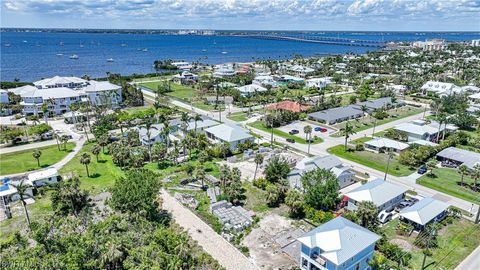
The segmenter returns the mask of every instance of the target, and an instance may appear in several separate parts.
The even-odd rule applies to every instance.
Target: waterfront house
[[[401,221],[405,222],[414,226],[415,230],[420,231],[424,229],[427,225],[433,222],[439,222],[447,216],[447,212],[449,205],[441,201],[428,197],[404,209],[399,213],[399,217]]]
[[[368,263],[373,257],[376,242],[382,238],[380,236],[340,216],[306,233],[297,239],[301,243],[300,254],[300,268],[306,270],[336,270],[340,269],[344,270],[364,270],[371,269]]]
[[[459,128],[453,125],[447,125],[446,128],[444,124],[441,125],[437,122],[433,121],[429,123],[423,120],[415,120],[410,122],[397,125],[393,128],[395,131],[402,132],[406,134],[408,138],[408,142],[419,141],[417,140],[435,141],[437,138],[437,134],[440,134],[439,139],[441,139],[442,132],[454,132]]]
[[[122,87],[111,83],[107,81],[98,81],[90,80],[86,86],[82,88],[76,90],[81,96],[83,92],[87,97],[87,101],[94,105],[102,105],[114,108],[118,108],[121,104],[122,100]],[[86,101],[84,98],[82,101]]]
[[[456,166],[465,165],[471,170],[476,164],[480,165],[480,153],[470,151],[454,147],[449,147],[437,153],[436,158],[443,163],[447,163],[447,164]]]
[[[343,164],[341,160],[337,157],[332,155],[327,155],[324,156],[307,157],[303,159],[296,164],[294,169],[290,171],[287,177],[290,187],[298,189],[303,190],[301,179],[307,172],[318,169],[324,169],[333,173],[337,179],[337,180],[341,189],[355,182],[353,178],[354,174],[352,170],[348,167]]]
[[[308,114],[308,117],[311,119],[322,123],[331,124],[339,123],[347,120],[359,118],[363,116],[363,112],[352,105],[348,105],[350,106],[340,107],[334,108],[321,111]]]
[[[347,210],[354,211],[358,209],[358,203],[365,201],[370,201],[377,206],[378,212],[388,208],[394,207],[398,204],[404,199],[407,188],[385,181],[382,179],[375,179],[345,194],[348,199]]]
[[[216,68],[213,74],[214,77],[232,77],[236,75],[233,65],[221,65]]]
[[[192,69],[192,67],[191,63],[183,61],[178,61],[180,62],[172,62],[171,65],[175,66],[177,69],[182,70],[188,71]]]
[[[213,143],[221,143],[226,142],[230,144],[230,149],[235,150],[238,144],[247,142],[248,141],[254,142],[254,138],[249,132],[249,131],[239,126],[235,125],[220,124],[206,129],[204,130],[209,140]]]
[[[365,149],[373,151],[379,153],[385,153],[389,152],[398,153],[398,154],[409,148],[409,144],[404,143],[393,140],[388,138],[378,137],[364,143]]]
[[[39,187],[47,185],[56,184],[59,180],[59,175],[57,169],[53,168],[49,168],[47,169],[35,172],[28,174],[27,178],[26,183],[34,187]]]
[[[173,76],[172,81],[173,79],[173,82],[184,85],[193,84],[198,82],[198,76],[189,72],[185,71],[184,70],[181,74],[177,74]]]

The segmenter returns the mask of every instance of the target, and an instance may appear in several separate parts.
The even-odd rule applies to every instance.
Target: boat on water
[[[62,41],[58,44],[61,46],[65,45],[64,44],[64,42]]]
[[[148,50],[149,49],[145,48],[141,50],[144,52],[148,52]]]
[[[62,53],[58,53],[55,55],[59,56],[63,56],[63,54]]]
[[[124,43],[123,44],[122,42],[121,47],[126,47],[128,45]]]
[[[114,59],[113,58],[109,58],[108,60],[107,58],[107,62],[114,62]]]
[[[202,49],[202,52],[206,52],[207,50],[206,49]]]
[[[72,55],[68,58],[73,59],[79,59],[79,56],[75,54],[73,55]]]
[[[5,47],[10,47],[12,45],[9,43],[4,44]]]
[[[227,54],[229,52],[225,51],[220,52],[223,54]]]
[[[24,43],[25,43],[29,42],[26,40],[21,41]]]

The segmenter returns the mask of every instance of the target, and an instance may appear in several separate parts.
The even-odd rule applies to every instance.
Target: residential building
[[[311,88],[323,89],[332,83],[331,81],[331,77],[324,77],[322,78],[314,78],[308,79],[304,82],[306,82],[306,87]]]
[[[301,244],[300,253],[300,268],[306,270],[367,270],[371,269],[368,263],[373,257],[376,242],[382,238],[380,236],[342,217],[337,217],[298,238],[298,240]]]
[[[471,41],[471,46],[475,47],[479,47],[480,45],[480,39],[475,39]]]
[[[244,97],[255,95],[259,93],[267,91],[267,89],[259,85],[253,84],[248,84],[250,85],[239,86],[241,87],[236,87],[237,90],[239,90],[241,96],[246,96]]]
[[[358,204],[363,201],[370,201],[377,206],[378,212],[389,208],[394,207],[398,204],[404,199],[407,188],[385,181],[382,179],[375,179],[345,194],[348,199],[347,208],[349,210],[354,211],[358,209]]]
[[[369,100],[362,102],[357,103],[351,106],[361,111],[362,106],[366,106],[367,110],[368,113],[372,113],[377,110],[382,109],[387,109],[391,106],[393,106],[392,99],[391,97],[385,97],[373,100]]]
[[[204,130],[207,136],[211,142],[216,143],[222,143],[226,142],[230,144],[231,150],[235,150],[240,143],[244,143],[248,141],[254,142],[254,138],[249,132],[249,131],[239,126],[235,125],[220,124],[206,129]]]
[[[469,169],[473,169],[476,164],[480,165],[480,153],[470,151],[454,147],[449,147],[439,152],[436,156],[437,160],[441,161],[442,163],[457,166],[462,165],[466,165]]]
[[[218,103],[223,104],[232,104],[234,100],[233,97],[229,96],[219,96],[218,99]],[[215,96],[209,96],[205,97],[205,99],[208,104],[216,104],[217,102],[217,97]]]
[[[173,82],[184,85],[193,84],[198,82],[198,76],[189,72],[185,71],[184,70],[181,74],[177,74],[173,76],[172,81],[173,79]]]
[[[191,63],[183,61],[179,61],[181,62],[175,62],[171,63],[172,65],[176,67],[180,70],[185,70],[187,71],[192,69],[192,67]]]
[[[409,148],[409,144],[404,143],[393,140],[388,138],[378,137],[364,143],[365,149],[380,153],[387,153],[391,152],[399,154],[400,153],[405,150]]]
[[[286,100],[280,102],[271,104],[267,106],[267,109],[272,110],[280,110],[292,112],[297,113],[309,110],[312,106],[302,105],[293,101]]]
[[[408,223],[414,226],[414,230],[420,231],[424,229],[427,225],[433,222],[439,222],[447,216],[447,211],[449,206],[447,203],[428,197],[404,209],[399,213],[399,217],[401,221]]]
[[[298,162],[293,170],[288,173],[287,179],[289,183],[290,187],[298,189],[303,190],[301,179],[307,172],[318,169],[324,169],[333,173],[337,179],[341,189],[355,182],[353,178],[354,174],[350,167],[345,166],[339,158],[331,155],[324,156],[307,157]]]
[[[59,175],[57,169],[53,168],[49,168],[47,169],[35,172],[28,174],[27,178],[26,183],[34,187],[39,187],[47,185],[56,184],[59,180]]]
[[[444,124],[441,125],[437,122],[433,121],[429,123],[423,120],[413,120],[415,121],[400,124],[392,128],[396,131],[401,132],[406,134],[408,138],[408,142],[412,142],[420,140],[424,140],[434,142],[437,140],[437,134],[440,140],[442,132],[454,132],[459,128],[453,125],[447,125],[446,128]]]
[[[358,110],[354,105],[348,105],[350,106],[340,107],[334,108],[321,111],[308,114],[308,117],[313,120],[323,123],[330,124],[340,123],[341,122],[362,117],[365,114],[360,110]]]
[[[187,132],[190,131],[195,131],[200,133],[204,133],[205,129],[221,124],[217,122],[209,119],[204,119],[201,121],[194,121],[190,121],[187,126]]]
[[[469,101],[472,103],[476,104],[480,104],[480,93],[475,93],[477,94],[473,94],[469,96],[468,97]]]
[[[236,75],[235,70],[233,66],[234,65],[224,65],[220,66],[214,71],[213,76],[216,77],[231,77]]]
[[[252,84],[254,84],[262,86],[270,85],[275,88],[276,87],[278,87],[278,85],[276,81],[274,80],[273,76],[269,75],[258,75],[260,76],[256,76],[252,82]]]
[[[423,94],[426,95],[429,93],[434,94],[440,96],[445,96],[450,95],[454,93],[461,93],[462,89],[459,87],[451,83],[447,83],[434,81],[428,81],[419,89],[421,89]]]
[[[438,50],[442,50],[442,51],[447,49],[447,44],[445,40],[443,39],[429,39],[431,40],[422,41],[418,41],[413,43],[413,47],[416,48],[420,48],[425,51],[431,51]]]
[[[406,92],[407,88],[405,85],[401,85],[389,84],[391,85],[387,85],[386,88],[388,90],[390,90],[397,94],[404,94]]]
[[[164,142],[165,141],[165,137],[163,133],[164,125],[165,124],[155,124],[151,125],[150,129],[148,129],[144,126],[137,127],[136,130],[138,131],[140,142],[144,145],[152,145],[156,143]]]
[[[23,112],[26,115],[34,115],[43,114],[41,108],[44,103],[46,104],[50,115],[59,115],[70,111],[70,106],[77,103],[88,102],[94,105],[106,105],[115,108],[119,107],[122,101],[122,90],[121,86],[115,85],[107,81],[98,81],[90,80],[90,81],[75,77],[62,77],[57,76],[34,82],[34,86],[28,85],[7,90],[13,93],[21,96],[22,100]]]
[[[299,65],[293,65],[288,68],[289,71],[294,74],[301,77],[305,77],[310,74],[314,72],[315,70],[312,68]]]
[[[304,79],[299,77],[288,75],[284,74],[286,75],[274,75],[273,77],[276,82],[281,84],[294,83],[304,83],[305,81]]]

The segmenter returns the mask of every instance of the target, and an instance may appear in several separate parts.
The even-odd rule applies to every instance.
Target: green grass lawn
[[[267,206],[266,197],[266,191],[260,189],[256,187],[251,183],[246,181],[243,182],[243,188],[244,186],[246,192],[245,193],[246,198],[245,203],[244,205],[245,209],[255,211],[253,212],[259,213],[269,211],[270,208]]]
[[[75,172],[79,177],[81,182],[81,188],[89,191],[93,194],[105,191],[114,184],[117,178],[124,175],[121,169],[114,164],[110,156],[101,152],[99,155],[99,162],[97,162],[95,156],[91,154],[90,149],[93,143],[86,143],[78,154],[59,171],[61,175],[71,172]],[[87,177],[85,166],[79,162],[81,155],[86,152],[90,154],[91,158],[91,162],[89,166],[90,177]]]
[[[175,83],[171,83],[170,85],[172,90],[172,92],[166,93],[166,95],[175,97],[183,99],[188,101],[193,99],[197,97],[197,94],[195,90],[192,86],[186,86]],[[154,90],[158,89],[158,84],[159,86],[161,82],[148,82],[146,83],[141,83],[140,85],[150,89]]]
[[[274,135],[276,135],[285,138],[290,138],[295,140],[295,142],[303,144],[307,144],[307,141],[304,139],[294,135],[290,135],[290,134],[279,130],[275,128],[273,130]],[[250,126],[269,133],[271,132],[271,128],[268,128],[264,126],[264,125],[261,121],[258,121],[248,124]],[[315,140],[311,143],[313,144],[317,144],[322,142],[323,140],[320,138],[313,139]]]
[[[375,125],[378,126],[414,115],[424,112],[422,108],[419,108],[410,106],[406,106],[397,109],[393,109],[387,112],[392,116],[381,120],[377,120]],[[365,117],[349,121],[350,124],[354,125],[354,131],[357,132],[363,131],[370,128],[373,128],[375,120],[371,117]],[[340,137],[344,135],[341,130],[337,133],[330,135],[333,137]],[[345,122],[335,125],[336,128],[341,129],[345,127],[346,122]]]
[[[243,112],[235,112],[237,113],[232,113],[226,117],[234,121],[240,122],[248,120],[248,116],[247,113]]]
[[[430,270],[437,269],[452,270],[477,247],[480,243],[480,225],[476,225],[464,219],[459,219],[448,225],[440,230],[437,239],[438,243],[438,247],[431,250],[433,255],[427,257],[426,265],[429,265],[426,269]],[[412,259],[410,262],[410,269],[421,269],[423,257],[423,251],[412,245],[415,239],[416,238],[397,235],[395,231],[395,228],[399,221],[396,219],[387,224],[384,228],[385,228],[386,235],[389,240],[396,239],[406,240],[413,248],[410,252],[412,255]]]
[[[328,152],[335,155],[355,162],[369,167],[377,170],[385,172],[387,165],[388,155],[384,153],[376,153],[368,151],[345,151],[344,145],[338,145],[328,149]],[[399,163],[396,155],[390,162],[389,174],[396,176],[405,176],[409,175],[415,171],[415,170],[408,167]]]
[[[431,177],[426,174],[421,177],[417,179],[417,183],[424,186],[428,187],[465,200],[478,204],[480,204],[480,192],[475,192],[467,186],[461,186],[456,183],[461,181],[461,177],[458,173],[456,169],[446,168],[435,168],[434,171],[434,175],[435,176]],[[464,176],[464,182],[468,184],[473,184],[473,179],[468,176]]]
[[[42,153],[40,160],[40,167],[38,167],[36,159],[32,156],[34,149],[19,151],[0,155],[0,175],[4,175],[18,173],[26,172],[50,166],[60,161],[75,147],[75,143],[67,143],[67,151],[59,150],[56,144],[54,145],[38,148]]]
[[[0,222],[0,239],[4,239],[8,237],[13,233],[20,230],[25,230],[27,227],[26,219],[23,210],[23,206],[21,206],[21,202],[19,201],[10,204],[12,212],[12,218]],[[42,196],[38,195],[35,198],[35,203],[26,206],[27,207],[31,222],[37,221],[43,219],[48,215],[52,213],[51,201],[48,191],[47,194]]]

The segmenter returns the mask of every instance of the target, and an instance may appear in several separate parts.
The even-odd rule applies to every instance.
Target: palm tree
[[[384,177],[384,181],[386,181],[387,176],[389,169],[389,165],[391,160],[394,156],[394,153],[390,151],[389,153],[388,151],[388,159],[385,173]]]
[[[146,129],[146,136],[148,140],[147,146],[149,155],[149,162],[152,162],[152,158],[151,151],[152,144],[151,131],[154,130],[158,130],[158,128],[153,125],[153,122],[151,118],[147,118],[144,125],[140,127]]]
[[[474,179],[473,190],[477,191],[477,182],[480,178],[480,164],[476,164],[473,168],[473,172],[471,174],[472,179]]]
[[[205,178],[206,180],[205,170],[203,165],[199,164],[196,169],[195,172],[195,176],[196,180],[201,182],[202,188],[206,185],[204,185]]]
[[[80,163],[84,165],[85,165],[87,174],[87,177],[91,177],[89,175],[88,165],[90,164],[91,158],[90,160],[90,155],[87,153],[83,153],[80,158]]]
[[[431,160],[427,162],[426,165],[428,170],[430,171],[429,176],[432,177],[433,177],[433,171],[437,164],[438,163],[434,160]]]
[[[42,113],[43,114],[45,123],[48,124],[48,104],[45,102],[44,102],[41,107]]]
[[[258,168],[258,166],[262,164],[264,159],[264,156],[261,154],[259,153],[255,156],[254,161],[256,165],[255,172],[254,171],[254,176],[253,180],[255,181]]]
[[[14,186],[17,190],[17,194],[18,194],[23,206],[26,219],[28,225],[30,228],[30,224],[31,224],[29,215],[26,202],[25,201],[25,196],[28,195],[27,191],[30,187],[25,184],[23,178],[19,183],[14,185]]]
[[[346,122],[346,123],[345,127],[343,131],[344,131],[345,139],[345,151],[347,150],[347,146],[348,138],[349,138],[351,134],[352,135],[356,133],[356,130],[355,132],[353,126],[351,126],[349,122]]]
[[[458,167],[457,171],[461,176],[461,184],[459,185],[463,186],[464,184],[464,176],[468,174],[468,167],[465,165],[463,164]]]
[[[54,139],[55,138],[58,150],[60,151],[61,150],[60,147],[59,141],[60,137],[55,131],[53,134]]]
[[[107,135],[103,135],[98,138],[97,139],[98,144],[102,147],[102,153],[106,154],[105,153],[105,146],[107,146],[108,142],[108,137]]]
[[[94,144],[91,148],[90,150],[92,153],[93,154],[96,156],[96,161],[98,164],[99,158],[98,160],[98,156],[102,149],[101,148],[99,144]]]
[[[195,122],[195,132],[197,132],[197,123],[198,121],[202,121],[203,123],[203,118],[198,114],[196,114],[193,118],[193,119]]]
[[[368,112],[368,107],[365,105],[361,105],[361,107],[360,108],[363,114],[363,115],[362,119],[363,117],[364,119],[366,112]]]
[[[193,118],[186,112],[182,112],[181,114],[181,118],[180,119],[183,123],[184,133],[186,136],[189,121]]]
[[[310,152],[311,138],[312,128],[310,125],[306,125],[304,128],[304,131],[306,139],[308,142],[308,149],[307,153],[309,154]],[[308,136],[308,140],[307,138]]]
[[[42,154],[43,153],[39,150],[38,149],[34,150],[32,154],[33,158],[34,158],[38,161],[37,162],[38,167],[40,167],[40,163],[39,160]]]
[[[375,254],[373,257],[373,259],[369,260],[368,263],[372,270],[379,270],[388,269],[390,268],[386,265],[386,261],[385,257],[380,254]]]
[[[66,145],[69,140],[69,137],[66,135],[62,135],[60,139],[64,146],[64,151],[65,151],[67,150]]]

